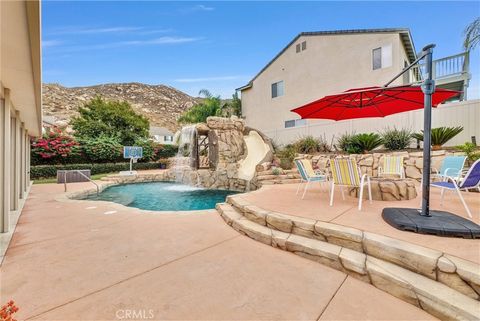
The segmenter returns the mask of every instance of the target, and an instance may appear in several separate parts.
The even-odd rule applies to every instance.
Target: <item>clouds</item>
[[[193,7],[192,6],[192,11],[212,11],[216,8],[208,6],[204,5],[199,4],[201,5],[197,5]]]
[[[59,40],[42,40],[42,47],[43,49],[47,48],[61,45],[63,42]]]
[[[66,26],[62,27],[56,28],[46,33],[52,35],[64,35],[95,34],[118,33],[126,33],[139,31],[145,28],[141,27],[127,27],[123,26],[109,27],[93,27],[71,26]]]
[[[42,48],[47,49],[51,52],[64,53],[80,52],[84,51],[139,46],[166,45],[177,45],[196,42],[202,40],[202,37],[166,35],[159,37],[154,37],[159,34],[171,33],[175,30],[164,28],[149,28],[141,26],[104,26],[100,27],[80,26],[63,26],[45,32],[45,35],[49,37],[56,36],[42,42]]]

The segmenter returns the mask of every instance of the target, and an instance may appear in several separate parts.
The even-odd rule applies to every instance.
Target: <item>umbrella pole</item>
[[[424,94],[424,127],[423,150],[423,165],[422,188],[422,204],[421,215],[426,216],[430,216],[430,210],[429,206],[430,200],[430,183],[431,161],[431,125],[432,103],[432,95],[435,90],[435,83],[432,76],[432,57],[434,45],[429,45],[422,49],[425,54],[426,52],[425,58],[426,78],[422,86],[422,90]]]

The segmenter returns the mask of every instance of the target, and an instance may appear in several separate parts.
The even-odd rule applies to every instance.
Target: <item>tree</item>
[[[465,36],[463,45],[465,50],[468,51],[472,50],[479,44],[480,40],[480,18],[476,18],[474,21],[467,26],[464,32],[464,36]]]
[[[178,118],[178,122],[188,124],[206,122],[206,119],[210,116],[214,116],[229,117],[233,115],[239,116],[241,111],[241,102],[236,93],[233,96],[232,101],[224,103],[219,96],[213,96],[206,88],[199,91],[199,95],[204,97],[203,100],[186,111]]]
[[[182,114],[178,119],[179,123],[191,124],[195,123],[206,122],[207,117],[211,116],[215,116],[219,115],[221,108],[221,100],[219,96],[214,97],[208,90],[202,89],[199,93],[200,96],[204,96],[204,99],[199,103],[193,106]]]
[[[137,139],[148,138],[149,132],[149,122],[147,118],[135,112],[129,103],[125,101],[107,101],[98,96],[87,103],[79,109],[79,116],[72,119],[71,124],[75,132],[74,136],[81,140],[96,139],[100,137],[116,137],[121,145],[132,145]]]

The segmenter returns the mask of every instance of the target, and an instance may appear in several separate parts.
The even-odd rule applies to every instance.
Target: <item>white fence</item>
[[[388,127],[404,128],[408,128],[416,132],[423,128],[423,109],[415,111],[392,115],[384,118],[372,118],[349,120],[342,121],[314,120],[306,126],[275,130],[271,131],[264,131],[265,134],[274,140],[277,144],[287,144],[301,137],[309,135],[316,136],[324,136],[328,142],[335,141],[341,134],[354,132],[358,133],[367,132],[374,132],[381,131]],[[480,143],[480,100],[471,100],[469,101],[456,102],[441,105],[437,108],[433,108],[432,117],[432,127],[449,126],[463,126],[464,130],[452,140],[448,142],[446,146],[454,146],[459,145],[471,140],[473,135],[477,138],[477,143]]]

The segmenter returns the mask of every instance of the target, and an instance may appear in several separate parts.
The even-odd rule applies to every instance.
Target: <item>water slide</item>
[[[248,135],[244,136],[244,140],[246,144],[247,150],[247,157],[244,159],[239,161],[240,166],[238,170],[238,174],[239,178],[249,181],[254,177],[255,173],[255,168],[265,157],[270,150],[269,145],[266,144],[263,139],[258,132],[254,130],[250,130]]]

